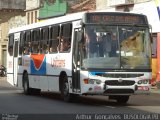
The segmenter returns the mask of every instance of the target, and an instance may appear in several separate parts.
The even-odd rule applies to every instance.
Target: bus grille
[[[120,74],[116,73],[114,74],[110,73],[104,74],[100,73],[96,73],[97,76],[101,76],[109,78],[133,78],[137,77],[144,76],[144,74],[121,74],[123,73]]]
[[[108,94],[106,93],[115,94],[129,94],[134,93],[134,90],[132,89],[108,89],[103,93]]]
[[[105,83],[106,85],[119,86],[123,86],[134,85],[135,83],[135,81],[125,80],[124,80],[120,82],[117,80],[106,80]]]

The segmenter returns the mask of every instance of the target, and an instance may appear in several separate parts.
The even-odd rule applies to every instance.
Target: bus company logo
[[[46,58],[44,54],[35,54],[37,55],[33,55],[29,56],[31,57],[31,73],[34,74],[46,74]]]
[[[63,60],[51,58],[51,66],[54,67],[65,67],[65,60]]]
[[[120,77],[118,80],[119,83],[122,83],[123,81],[122,77],[121,79]]]

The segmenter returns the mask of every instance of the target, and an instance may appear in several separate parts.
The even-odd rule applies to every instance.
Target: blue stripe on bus
[[[45,57],[43,62],[41,63],[41,67],[38,69],[37,70],[34,64],[34,62],[35,61],[31,60],[31,74],[35,74],[44,75],[46,74],[46,57]]]
[[[94,75],[94,76],[98,74],[105,74],[107,72],[89,72],[90,75]]]

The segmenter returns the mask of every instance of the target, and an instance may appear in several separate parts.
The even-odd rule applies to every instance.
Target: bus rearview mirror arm
[[[149,25],[150,33],[150,38],[152,44],[153,42],[153,38],[152,31],[152,27],[153,26]]]
[[[78,32],[78,42],[81,42],[82,40],[83,35],[83,31],[82,30]]]

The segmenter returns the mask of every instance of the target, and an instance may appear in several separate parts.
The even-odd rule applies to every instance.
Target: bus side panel
[[[28,74],[30,74],[30,59],[29,55],[25,55],[21,57],[19,57],[18,66],[18,84],[17,82],[18,86],[18,87],[22,88],[23,87],[22,84],[23,78],[22,80],[24,71],[27,71]]]
[[[24,70],[26,70],[28,72],[29,78],[29,86],[32,88],[38,88],[42,90],[43,91],[59,91],[59,76],[62,71],[63,71],[68,75],[66,76],[71,77],[71,71],[72,73],[71,67],[72,69],[71,63],[72,57],[67,57],[72,55],[68,52],[66,53],[49,54],[43,55],[45,54],[37,55],[31,55],[28,57],[23,58],[23,62]],[[43,59],[40,58],[43,57]]]
[[[39,86],[40,82],[39,84],[40,78],[41,77],[43,76],[33,75],[29,74],[29,84],[30,88],[35,88],[39,89],[40,88],[40,84]]]
[[[10,56],[8,52],[7,59],[7,81],[12,85],[14,85],[13,76],[13,56]]]
[[[72,66],[72,57],[71,53],[73,52],[68,52],[66,53],[59,53],[50,55],[46,55],[47,57],[47,72],[48,78],[49,90],[54,91],[59,91],[59,77],[62,71],[65,72],[68,77],[68,81],[70,76],[71,78],[72,68],[71,70]]]
[[[39,77],[39,87],[40,87],[42,91],[48,91],[48,77],[46,76],[43,76]]]
[[[29,60],[28,56],[19,56],[18,63],[18,82],[17,83],[19,88],[22,88],[23,87],[22,83],[23,79],[23,73],[25,69],[28,73],[29,71],[29,67],[28,69],[29,65]],[[27,59],[28,59],[28,60],[27,61]]]
[[[18,82],[17,80],[18,84],[17,82],[19,88],[23,88],[22,81],[22,74],[18,74]]]
[[[59,76],[48,76],[47,80],[48,78],[48,82],[49,86],[48,84],[49,89],[48,87],[49,91],[53,91],[58,92],[59,90]]]
[[[89,74],[88,71],[80,71],[80,78],[81,90],[81,94],[86,93],[86,91],[88,91],[90,87],[90,85],[89,84],[85,84],[84,81],[84,79],[88,79],[89,78]]]

